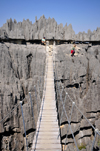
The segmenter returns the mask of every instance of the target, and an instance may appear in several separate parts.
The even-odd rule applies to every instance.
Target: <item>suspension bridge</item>
[[[95,133],[93,141],[91,148],[91,151],[93,151],[94,143],[95,145],[96,136],[99,135],[100,137],[100,133],[99,130],[95,128],[81,111],[77,106],[73,100],[71,98],[67,92],[65,92],[65,98],[63,101],[62,96],[62,91],[64,91],[63,88],[60,92],[59,85],[57,82],[57,88],[58,86],[60,96],[60,100],[62,104],[63,109],[61,115],[61,120],[60,118],[58,123],[58,115],[56,106],[55,89],[54,83],[55,75],[54,76],[55,70],[55,54],[50,51],[54,49],[46,45],[46,48],[47,52],[46,59],[45,75],[44,80],[44,87],[42,100],[39,114],[38,119],[35,135],[34,137],[32,146],[31,151],[62,151],[62,149],[60,137],[60,126],[62,122],[62,118],[64,114],[65,115],[68,122],[68,130],[67,128],[66,133],[65,146],[66,146],[68,134],[69,129],[71,131],[75,146],[76,146],[76,151],[79,151],[79,149],[74,135],[71,126],[71,120],[73,109],[75,106],[77,109],[82,115],[94,130]],[[20,105],[21,105],[21,109],[22,113],[24,130],[26,140],[25,144],[26,148],[26,151],[28,151],[28,147],[27,136],[25,127],[25,123],[24,118],[22,101],[20,101],[20,104],[16,105],[14,109],[3,118],[0,122],[1,124],[6,118],[6,117],[10,115],[14,110],[16,108]],[[67,98],[68,97],[72,104],[71,113],[69,119],[65,108],[65,103]],[[31,93],[29,92],[31,104],[32,114],[34,120],[33,106],[32,103]],[[64,148],[63,151],[67,150],[68,149]],[[34,121],[34,125],[35,127],[35,123]]]
[[[59,128],[58,124],[57,113],[55,97],[54,79],[53,64],[53,60],[52,55],[49,55],[47,54],[46,68],[45,79],[44,96],[41,105],[39,119],[37,125],[37,129],[36,134],[33,141],[32,151],[45,150],[61,151],[61,149],[60,138],[58,137],[59,133]]]

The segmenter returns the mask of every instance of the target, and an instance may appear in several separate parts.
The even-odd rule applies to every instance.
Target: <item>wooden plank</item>
[[[55,135],[49,135],[51,136],[45,135],[40,135],[39,133],[38,138],[39,139],[57,139],[59,137]]]
[[[56,114],[49,112],[48,111],[46,115],[44,111],[43,110],[42,116],[48,116],[46,117],[51,116],[56,116],[57,118],[57,112]]]
[[[43,124],[50,125],[58,125],[58,122],[54,121],[44,121],[44,120],[40,123],[41,122],[37,122],[37,125]]]
[[[46,129],[52,129],[50,130],[54,129],[57,129],[59,132],[59,128],[58,125],[49,125],[43,124],[41,125],[40,126],[40,130],[41,132],[42,128],[46,130]],[[48,127],[49,128],[47,128],[47,127]]]
[[[56,102],[54,100],[50,101],[46,101],[45,99],[44,105],[56,106]]]
[[[48,141],[48,144],[59,144],[60,142],[60,141],[56,139],[52,139]],[[47,142],[46,143],[47,139],[45,140],[46,139],[41,139],[36,143],[40,144],[44,144],[44,146]]]
[[[44,108],[43,111],[43,112],[46,111],[46,112],[50,112],[54,111],[54,114],[57,113],[56,110],[56,108],[51,109],[47,108],[49,109]],[[42,109],[41,108],[41,110],[42,110]]]
[[[39,135],[44,136],[48,135],[47,136],[49,137],[50,136],[58,136],[59,132],[55,132],[57,131],[53,132],[39,132]]]
[[[42,121],[43,124],[46,124],[48,122],[48,124],[56,124],[54,125],[58,124],[56,121]],[[39,121],[38,125],[40,123]]]
[[[36,149],[34,150],[34,149],[30,151],[45,151],[43,150],[48,151],[61,151],[61,149],[52,149],[54,150],[48,149],[49,150],[45,149]]]
[[[54,80],[53,67],[52,56],[48,56],[48,64],[47,77],[46,75],[47,79],[45,80],[46,82],[46,88],[44,104],[43,102],[41,103],[40,116],[37,123],[37,130],[34,138],[33,145],[32,147],[34,151],[61,151],[61,149],[60,138],[58,138],[59,132],[59,128],[58,124],[57,113],[55,97]],[[40,118],[41,116],[41,120],[40,122]],[[36,148],[36,149],[33,148],[37,147]],[[34,143],[37,142],[36,144]]]
[[[56,107],[44,107],[44,110],[56,110]]]
[[[52,127],[51,129],[46,127],[41,127],[39,131],[40,132],[53,132],[58,131],[60,130],[56,127],[54,128]]]
[[[58,118],[55,116],[42,116],[42,119],[48,119],[46,120],[51,119],[53,119],[54,120]]]
[[[48,101],[44,103],[44,106],[48,106],[46,105],[52,106],[56,106],[56,102],[54,101]]]
[[[59,149],[61,149],[61,145],[59,144],[52,144],[46,143],[48,144],[38,144],[36,145],[36,149],[40,149],[38,148],[45,149],[56,149],[54,148]]]
[[[47,127],[45,128],[49,127],[47,128],[51,127],[50,128],[54,127],[58,127],[58,126],[57,122],[56,124],[50,123],[44,122],[46,123],[41,123],[40,127]]]
[[[44,107],[44,111],[47,110],[47,111],[56,110],[56,107],[50,107],[46,106],[48,107]]]
[[[49,117],[45,118],[47,117],[42,117],[41,120],[46,121],[56,121],[57,119],[56,117],[52,118],[52,117],[47,118]]]

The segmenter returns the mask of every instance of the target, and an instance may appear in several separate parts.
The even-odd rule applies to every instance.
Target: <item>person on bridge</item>
[[[71,56],[73,57],[75,53],[75,49],[76,45],[74,45],[71,51]]]
[[[46,45],[46,41],[44,36],[42,40],[43,41],[41,41],[43,45]]]

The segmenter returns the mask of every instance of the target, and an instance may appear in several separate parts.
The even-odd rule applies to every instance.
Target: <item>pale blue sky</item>
[[[35,21],[35,17],[36,15],[38,20],[43,14],[44,14],[46,18],[54,18],[57,22],[58,24],[62,23],[64,27],[67,22],[67,25],[72,24],[73,30],[74,28],[75,33],[78,33],[79,31],[83,32],[84,30],[86,33],[89,28],[91,31],[96,30],[97,27],[100,27],[100,0],[0,0],[0,28],[5,22],[6,24],[6,20],[11,18],[17,20],[17,22],[22,21],[24,20],[22,19],[28,19],[34,23]]]

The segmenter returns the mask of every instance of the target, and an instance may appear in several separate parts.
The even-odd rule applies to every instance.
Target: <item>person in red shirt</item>
[[[76,45],[74,45],[71,51],[71,56],[73,57],[75,53],[75,49]]]

